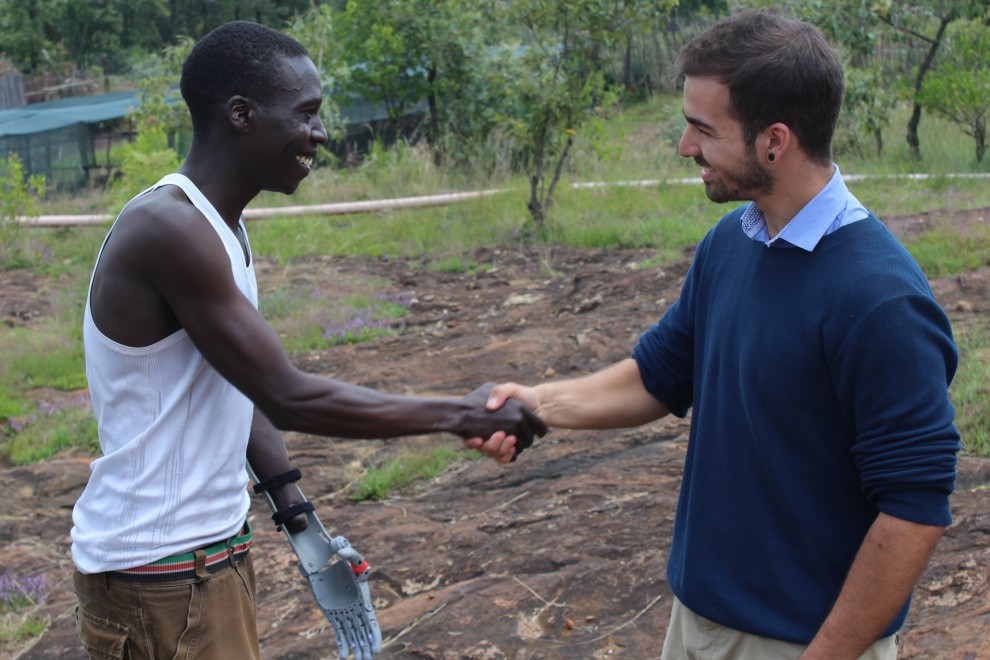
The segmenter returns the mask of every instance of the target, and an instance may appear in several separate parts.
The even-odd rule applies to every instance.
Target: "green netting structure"
[[[137,106],[136,91],[126,91],[85,97],[75,97],[33,104],[0,111],[0,158],[7,158],[12,153],[16,153],[30,174],[44,174],[50,189],[74,191],[86,184],[90,169],[97,166],[95,150],[96,137],[114,122],[124,119],[131,108]]]

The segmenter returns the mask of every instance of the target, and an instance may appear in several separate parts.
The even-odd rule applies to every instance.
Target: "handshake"
[[[519,454],[532,445],[535,436],[542,437],[548,432],[547,424],[521,399],[493,396],[494,384],[488,382],[459,400],[465,408],[457,425],[451,431],[463,438],[466,447],[478,450],[500,463],[515,461]]]

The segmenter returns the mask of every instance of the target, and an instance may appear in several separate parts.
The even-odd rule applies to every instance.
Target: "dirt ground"
[[[553,432],[507,468],[487,461],[462,461],[434,481],[380,502],[353,502],[348,498],[364,464],[407,450],[460,442],[449,436],[358,442],[289,434],[286,439],[295,464],[304,471],[303,487],[331,534],[344,534],[375,568],[371,586],[385,640],[382,657],[448,659],[658,658],[672,597],[663,575],[688,429],[686,420],[664,420],[624,432]],[[556,249],[552,260],[558,274],[547,276],[533,252],[515,246],[471,251],[465,258],[490,268],[476,274],[441,273],[413,260],[315,258],[285,266],[258,262],[261,287],[319,283],[326,289],[363,275],[381,279],[385,293],[415,298],[403,334],[298,357],[304,369],[393,392],[462,395],[485,381],[515,380],[528,383],[589,372],[627,356],[637,336],[675,300],[691,257],[660,267],[637,268],[652,251]],[[43,573],[52,587],[38,613],[50,620],[46,632],[31,642],[0,642],[0,657],[71,660],[83,657],[74,630],[68,531],[72,504],[86,483],[89,457],[69,452],[29,467],[0,466],[0,567],[22,578]],[[913,609],[901,636],[901,658],[990,659],[990,460],[962,457],[953,505],[954,519],[915,593]],[[260,498],[251,509],[257,540],[252,552],[259,578],[258,616],[264,659],[336,658],[332,634],[297,575],[290,548],[272,528]],[[934,291],[958,328],[990,317],[990,269],[932,281]],[[0,273],[0,312],[6,323],[31,325],[46,314],[54,286],[19,272]],[[902,238],[938,222],[952,222],[962,231],[989,218],[986,210],[886,219]]]

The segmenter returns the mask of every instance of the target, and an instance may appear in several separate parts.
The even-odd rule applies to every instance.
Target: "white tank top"
[[[103,456],[91,462],[91,479],[73,509],[72,556],[81,573],[92,573],[131,568],[230,537],[240,529],[251,503],[247,489],[246,452],[254,404],[208,364],[183,329],[147,347],[129,347],[113,341],[101,333],[93,321],[88,293],[83,324],[86,370]],[[143,194],[167,184],[179,186],[222,239],[238,289],[257,307],[257,285],[252,261],[247,266],[241,244],[204,195],[182,174],[169,174]],[[239,225],[247,241],[242,218]]]

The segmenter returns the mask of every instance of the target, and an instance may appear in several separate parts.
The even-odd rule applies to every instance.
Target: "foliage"
[[[432,449],[428,454],[408,454],[379,467],[373,467],[364,475],[350,499],[358,501],[367,500],[382,500],[396,490],[405,488],[416,482],[434,479],[451,463],[459,458],[479,456],[478,452],[469,452],[457,451],[445,445]]]
[[[160,127],[165,133],[169,147],[176,149],[179,135],[191,132],[191,120],[185,103],[178,90],[181,68],[182,64],[194,45],[194,40],[187,37],[179,37],[175,45],[165,47],[160,53],[148,57],[142,64],[138,72],[138,105],[128,113],[128,118],[133,120],[139,133],[154,127]]]
[[[109,210],[116,213],[133,197],[154,183],[165,174],[176,171],[182,164],[182,158],[169,144],[166,126],[149,122],[141,127],[133,143],[126,143],[116,148],[115,152],[120,164],[120,173],[111,185]]]
[[[6,0],[0,4],[0,49],[16,66],[27,71],[33,71],[56,66],[51,54],[59,55],[56,45],[62,38],[58,28],[61,3],[52,0],[37,2],[17,2]]]
[[[990,7],[985,0],[954,0],[950,3],[943,0],[919,0],[915,2],[904,2],[892,0],[879,0],[871,4],[871,9],[880,21],[899,33],[923,44],[927,49],[924,58],[917,68],[912,93],[914,103],[907,129],[907,140],[913,157],[917,159],[921,157],[918,129],[920,123],[922,107],[919,97],[924,86],[925,78],[931,71],[941,47],[949,24],[955,21],[971,18],[985,20],[990,19]]]
[[[844,131],[837,130],[833,145],[837,152],[853,151],[860,156],[866,155],[862,145],[862,139],[872,140],[876,157],[882,157],[884,144],[884,130],[889,126],[892,114],[898,100],[898,91],[885,83],[888,77],[878,66],[868,69],[846,68],[846,90],[839,122]]]
[[[46,181],[43,175],[28,175],[17,153],[10,153],[6,158],[0,161],[0,269],[17,267],[20,263],[22,249],[20,242],[23,226],[21,219],[39,216],[38,200],[45,195]]]
[[[508,91],[518,99],[518,109],[514,117],[506,117],[506,123],[521,148],[523,167],[528,177],[530,193],[527,207],[533,223],[533,232],[542,239],[547,237],[546,218],[577,132],[593,117],[602,115],[619,100],[618,88],[607,86],[600,64],[606,51],[619,44],[626,28],[646,16],[669,10],[670,5],[642,0],[611,2],[604,0],[518,0],[509,7],[509,22],[523,27],[524,37],[516,69],[518,76]]]
[[[422,128],[432,148],[435,162],[442,162],[445,149],[452,146],[459,149],[465,137],[484,139],[492,124],[493,113],[503,98],[498,63],[503,59],[500,51],[488,48],[497,44],[498,27],[485,17],[485,3],[478,0],[451,0],[440,3],[429,0],[348,0],[345,9],[337,18],[338,33],[350,68],[350,76],[342,85],[341,92],[369,101],[383,104],[391,120],[396,123],[407,113],[424,111],[426,118]]]
[[[958,21],[949,31],[938,68],[927,76],[918,94],[919,103],[943,115],[956,124],[967,135],[973,138],[977,163],[982,163],[985,155],[987,135],[987,116],[990,111],[990,27],[983,20]]]
[[[280,28],[292,17],[303,12],[311,4],[308,0],[136,0],[6,0],[0,3],[0,47],[25,74],[34,75],[54,70],[60,73],[83,71],[97,66],[104,74],[125,72],[132,53],[155,51],[173,44],[180,35],[197,39],[223,22],[236,19],[247,19]]]

